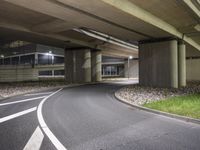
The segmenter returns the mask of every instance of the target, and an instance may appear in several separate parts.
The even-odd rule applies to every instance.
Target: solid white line
[[[36,107],[29,109],[16,113],[12,115],[1,118],[0,119],[0,123],[3,123],[4,122],[15,118],[29,113],[34,111],[38,108]]]
[[[61,91],[62,89],[62,88],[58,90],[45,98],[41,101],[38,107],[37,111],[37,115],[39,123],[41,127],[47,136],[56,148],[58,150],[67,150],[63,145],[56,137],[51,131],[48,127],[44,120],[42,113],[42,107],[45,101],[52,96],[57,93]]]
[[[41,99],[47,97],[45,96],[40,96],[42,97],[37,97],[28,99],[20,100],[12,102],[5,103],[1,103],[0,106],[3,106],[13,104],[25,102],[30,101]]]
[[[41,130],[39,126],[38,126],[34,132],[26,145],[23,150],[39,150],[41,146],[42,142],[44,138],[44,135]]]
[[[47,92],[43,93],[35,93],[23,95],[26,96],[30,96],[41,95],[50,94],[54,92]]]

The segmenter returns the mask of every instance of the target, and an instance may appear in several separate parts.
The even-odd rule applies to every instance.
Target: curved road
[[[27,95],[11,98],[0,103],[0,117],[4,119],[0,126],[0,136],[1,134],[0,147],[1,150],[30,149],[30,145],[34,150],[36,149],[53,150],[60,147],[53,144],[61,144],[60,150],[64,148],[71,150],[141,150],[200,150],[200,125],[189,123],[150,113],[133,108],[118,101],[113,97],[114,91],[125,85],[126,83],[121,82],[119,83],[104,83],[92,85],[87,85],[68,88],[64,88],[56,93],[53,93],[57,90],[51,91],[46,91],[46,93],[35,93],[32,95]],[[19,112],[25,110],[32,111],[13,119],[5,120],[6,117]],[[2,103],[14,102],[26,98],[27,99],[37,98],[39,99],[18,103],[1,106]],[[41,124],[40,116],[38,114],[42,101],[45,103],[43,103],[41,113],[46,125]],[[37,110],[34,109],[36,106]]]

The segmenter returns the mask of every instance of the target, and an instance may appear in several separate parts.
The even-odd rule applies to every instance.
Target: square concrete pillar
[[[182,42],[180,42],[178,46],[178,71],[179,83],[179,87],[185,87],[186,85],[186,47],[184,43]]]
[[[68,83],[82,83],[91,82],[91,51],[88,49],[83,49],[79,50],[65,50],[65,78]]]
[[[129,64],[128,64],[128,60],[125,61],[124,68],[124,74],[125,78],[131,78],[138,79],[139,67],[139,65],[138,60],[132,59],[130,61],[129,59]]]
[[[74,74],[75,68],[74,70],[75,64],[75,56],[74,51],[69,50],[65,50],[65,57],[64,61],[65,67],[64,65],[65,71],[65,78],[66,82],[71,83],[73,83],[75,79],[75,72]]]
[[[102,81],[102,55],[101,51],[93,51],[92,54],[92,60],[91,58],[92,66],[92,81],[94,82],[98,82]]]
[[[143,43],[139,45],[139,83],[142,85],[146,86],[161,87],[174,88],[178,88],[178,48],[177,41],[175,40],[172,40],[168,41],[163,41],[147,43]]]

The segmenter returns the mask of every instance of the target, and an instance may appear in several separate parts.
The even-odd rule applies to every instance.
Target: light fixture
[[[2,55],[0,55],[1,58],[5,58],[4,57],[3,53]]]
[[[45,53],[45,55],[50,56],[52,56],[52,51],[47,52],[49,53]]]
[[[129,59],[133,59],[133,56],[129,56]]]

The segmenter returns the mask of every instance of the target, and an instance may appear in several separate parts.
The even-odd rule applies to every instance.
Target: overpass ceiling
[[[145,2],[141,0],[129,0],[132,2],[143,9],[160,18],[173,26],[181,32],[188,36],[193,38],[196,42],[200,44],[200,32],[198,32],[195,28],[196,25],[200,24],[200,18],[196,15],[192,11],[184,2],[183,0],[152,0],[149,2]],[[192,0],[195,1],[197,0]],[[200,3],[199,6],[200,8]]]
[[[145,2],[142,0],[129,0],[138,6],[148,11],[154,15],[160,18],[169,23],[178,29],[181,28],[185,27],[189,27],[192,25],[197,25],[200,20],[196,20],[198,19],[188,10],[190,9],[186,9],[186,5],[185,7],[184,4],[183,0],[152,0],[149,2]]]
[[[159,30],[152,25],[150,25],[119,10],[99,0],[94,0],[90,1],[86,0],[78,0],[74,1],[70,0],[44,0],[39,2],[32,0],[10,0],[9,3],[1,1],[1,10],[0,8],[1,16],[1,21],[12,23],[26,27],[31,30],[38,28],[43,26],[43,30],[48,30],[50,22],[54,23],[56,20],[60,20],[60,24],[63,21],[68,24],[70,24],[71,28],[85,27],[101,32],[106,33],[120,39],[127,41],[136,41],[146,39],[150,37],[154,37],[155,38],[169,36],[166,32]]]
[[[0,3],[0,26],[1,30],[6,29],[11,29],[16,30],[15,35],[22,33],[21,37],[26,33],[36,38],[40,36],[49,38],[50,43],[54,43],[52,39],[55,39],[55,44],[61,44],[57,41],[61,41],[62,44],[67,41],[72,41],[70,43],[78,46],[82,45],[91,47],[95,47],[99,40],[76,33],[70,29],[84,27],[98,31],[115,37],[125,41],[132,42],[151,39],[154,38],[175,37],[166,31],[135,16],[107,3],[108,0],[43,0],[39,1],[33,0],[2,0]],[[193,27],[198,21],[191,12],[187,11],[188,10],[180,0],[151,0],[145,3],[144,1],[138,0],[128,0],[143,9],[160,18],[182,32],[189,32],[187,35],[200,44],[199,32],[196,32]],[[110,1],[116,2],[120,0],[111,0]]]

